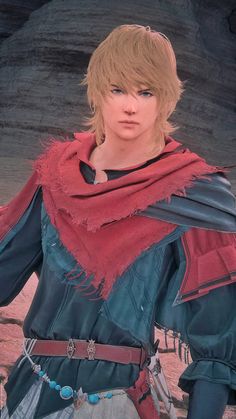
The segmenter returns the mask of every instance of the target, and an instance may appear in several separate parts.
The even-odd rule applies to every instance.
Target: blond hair
[[[151,28],[133,24],[134,25],[121,25],[116,28],[101,42],[93,53],[88,66],[87,73],[81,84],[87,86],[87,95],[89,104],[92,111],[92,116],[87,120],[86,125],[90,127],[90,131],[95,132],[98,145],[103,141],[104,131],[101,105],[103,99],[109,92],[111,83],[127,90],[144,85],[151,89],[158,99],[159,106],[159,110],[157,118],[157,135],[165,136],[174,131],[175,127],[167,120],[174,110],[183,90],[182,83],[178,77],[176,69],[176,58],[171,44],[167,37],[162,33],[151,30]]]

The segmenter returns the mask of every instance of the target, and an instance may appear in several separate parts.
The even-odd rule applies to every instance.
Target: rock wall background
[[[185,93],[172,119],[181,127],[175,134],[175,138],[183,141],[195,151],[203,155],[209,162],[219,165],[232,165],[236,163],[235,114],[235,59],[234,55],[236,26],[236,10],[234,0],[122,0],[118,2],[113,0],[0,0],[0,205],[8,201],[21,188],[31,171],[31,163],[41,150],[43,141],[53,136],[61,139],[83,128],[82,122],[88,111],[83,88],[78,85],[86,70],[90,55],[99,42],[118,24],[133,23],[148,25],[166,34],[171,40],[177,55],[179,76],[185,81]],[[34,285],[29,285],[7,309],[0,309],[0,355],[1,372],[4,377],[19,352],[21,332],[20,327],[34,291]],[[178,375],[183,367],[170,358],[171,354],[165,354],[163,358],[170,384],[175,392],[174,375]],[[236,192],[236,169],[229,174],[234,192]],[[234,413],[228,411],[225,417],[233,417]],[[178,393],[175,397],[180,400],[182,395]],[[181,409],[180,418],[185,415]]]
[[[0,203],[5,202],[16,193],[25,181],[31,170],[30,162],[37,156],[41,149],[41,141],[52,136],[61,137],[83,128],[82,122],[87,110],[84,90],[79,83],[85,71],[91,53],[100,41],[117,25],[127,23],[136,23],[150,26],[165,33],[171,40],[177,55],[179,74],[185,82],[185,93],[173,118],[180,128],[174,137],[182,140],[213,163],[227,165],[235,164],[236,156],[234,125],[235,62],[234,58],[235,34],[235,5],[233,0],[122,0],[118,2],[114,0],[0,0],[0,189]],[[230,176],[236,192],[236,170]]]

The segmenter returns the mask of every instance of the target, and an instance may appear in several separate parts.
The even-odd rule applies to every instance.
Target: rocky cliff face
[[[202,154],[211,162],[228,165],[235,163],[236,151],[233,129],[234,115],[234,86],[235,64],[233,54],[235,38],[235,13],[232,0],[223,1],[217,0],[196,1],[192,0],[148,0],[144,2],[140,0],[129,0],[117,2],[113,0],[68,0],[34,1],[2,0],[0,4],[0,94],[1,111],[0,120],[0,202],[6,201],[20,188],[31,170],[30,163],[41,151],[41,141],[52,136],[60,137],[82,128],[83,118],[87,111],[84,92],[79,83],[85,71],[91,52],[112,28],[122,23],[136,23],[150,26],[167,34],[174,46],[177,56],[180,77],[185,81],[185,93],[173,118],[180,128],[175,136]],[[236,190],[236,172],[232,172],[231,177]]]
[[[49,137],[55,136],[61,138],[83,128],[82,121],[88,110],[83,88],[78,85],[86,70],[90,55],[99,42],[117,25],[127,23],[136,23],[150,26],[166,34],[171,40],[176,52],[180,77],[185,81],[185,92],[173,118],[180,128],[175,137],[182,140],[193,149],[203,155],[212,163],[228,165],[236,163],[236,150],[234,132],[234,86],[235,72],[234,49],[236,32],[234,0],[119,0],[17,0],[0,0],[0,204],[12,197],[23,184],[31,170],[31,162],[42,149],[42,142]],[[19,295],[13,305],[0,311],[0,382],[1,374],[5,377],[13,361],[19,354],[21,334],[19,328],[27,310],[34,291],[34,287],[29,286]],[[167,354],[163,360],[171,389],[175,392],[177,387],[173,385],[173,364],[178,376],[182,367],[176,367],[176,361],[169,359]],[[236,171],[230,173],[234,189],[236,193]],[[176,393],[176,406],[183,407],[180,394]],[[235,411],[228,410],[224,418],[235,418]],[[180,416],[186,418],[186,411],[181,411]]]
[[[39,8],[50,0],[23,0],[25,1],[19,0],[11,0],[7,1],[1,0],[0,5],[0,42],[11,36],[11,35],[22,27],[28,19],[33,11]]]

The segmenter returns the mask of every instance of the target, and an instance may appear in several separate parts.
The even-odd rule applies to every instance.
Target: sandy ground
[[[22,323],[28,310],[33,295],[37,284],[37,278],[32,276],[22,291],[12,303],[7,307],[0,308],[0,376],[1,380],[0,389],[0,402],[3,406],[5,399],[5,394],[3,386],[3,382],[7,381],[7,376],[13,363],[18,357],[21,352],[22,338]],[[187,395],[182,392],[177,386],[179,376],[185,368],[185,364],[180,360],[176,354],[172,353],[162,353],[166,350],[163,335],[158,332],[158,336],[160,339],[160,356],[161,362],[168,384],[168,385],[173,397],[178,419],[182,419],[186,418],[187,412]],[[236,410],[232,408],[227,408],[227,411],[225,412],[224,419],[232,419],[236,417]],[[169,417],[163,412],[160,419],[165,419]]]

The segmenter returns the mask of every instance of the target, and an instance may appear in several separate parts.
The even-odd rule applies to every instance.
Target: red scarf
[[[163,221],[134,215],[157,201],[170,198],[172,194],[184,195],[185,188],[191,186],[194,179],[219,171],[217,167],[209,166],[202,158],[186,149],[172,153],[181,144],[169,138],[167,144],[162,153],[168,153],[165,157],[147,166],[110,181],[96,185],[86,183],[80,171],[80,160],[89,164],[89,159],[92,149],[96,146],[94,134],[84,133],[75,135],[76,140],[72,142],[55,142],[49,148],[35,163],[38,178],[37,182],[42,186],[44,203],[52,224],[56,227],[61,241],[83,268],[87,275],[94,274],[92,283],[96,289],[103,282],[101,296],[106,299],[115,281],[142,252],[161,240],[175,229],[176,225]]]

